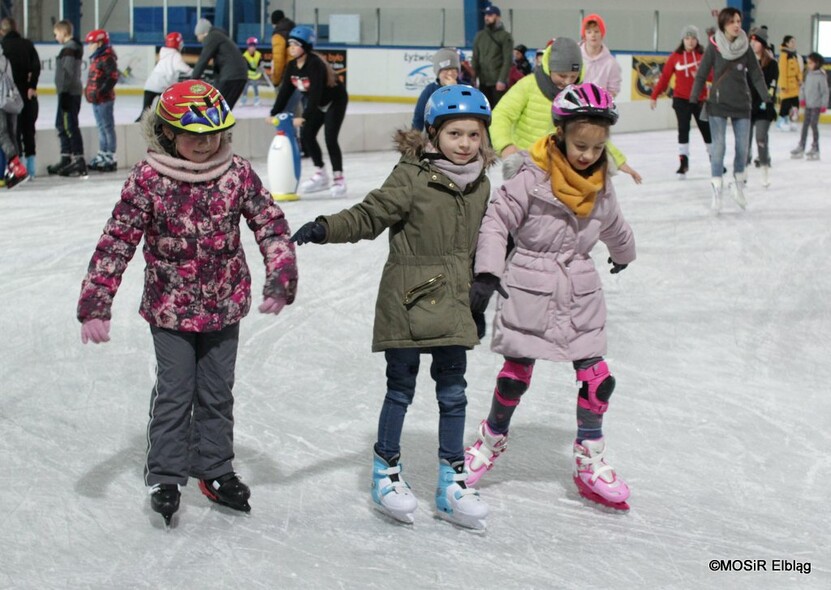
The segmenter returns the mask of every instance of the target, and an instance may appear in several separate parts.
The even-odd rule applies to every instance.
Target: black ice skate
[[[684,155],[679,155],[680,164],[676,174],[680,179],[684,179],[689,169],[689,161],[688,156]]]
[[[151,501],[151,508],[156,512],[163,516],[166,526],[170,526],[172,516],[178,510],[180,501],[180,492],[178,484],[156,484],[150,489]]]
[[[88,176],[88,172],[86,162],[82,156],[75,156],[71,162],[67,165],[58,170],[57,174],[64,177],[78,177],[85,178]]]
[[[250,489],[242,482],[237,474],[232,471],[212,480],[200,480],[199,487],[203,494],[212,501],[243,512],[250,512],[251,508],[248,502],[250,495]]]

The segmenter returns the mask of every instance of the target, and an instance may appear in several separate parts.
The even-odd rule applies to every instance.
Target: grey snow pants
[[[240,324],[236,323],[219,331],[202,333],[183,332],[150,326],[155,348],[157,367],[156,382],[152,392],[147,433],[147,448],[145,468],[145,484],[149,486],[163,483],[185,485],[189,476],[201,479],[213,479],[232,470],[233,450],[233,387]]]

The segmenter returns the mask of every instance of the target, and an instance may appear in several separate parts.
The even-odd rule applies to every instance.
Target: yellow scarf
[[[600,168],[587,178],[582,176],[570,166],[565,156],[556,145],[553,134],[540,139],[531,146],[529,152],[534,163],[550,175],[552,191],[555,197],[565,205],[579,217],[584,218],[589,216],[593,209],[597,194],[603,187],[605,176],[605,167]]]

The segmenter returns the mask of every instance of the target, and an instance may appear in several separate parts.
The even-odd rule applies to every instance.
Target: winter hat
[[[583,64],[581,51],[577,43],[572,39],[564,37],[559,37],[554,39],[550,49],[549,59],[548,64],[550,73],[580,72]]]
[[[686,25],[682,31],[682,39],[689,37],[693,37],[697,39],[699,38],[699,30],[696,26],[692,25]]]
[[[460,60],[458,52],[456,49],[448,48],[440,48],[433,56],[432,60],[434,73],[437,77],[441,70],[448,69],[460,70]]]
[[[750,31],[749,38],[758,40],[764,48],[769,48],[770,46],[768,39],[768,35],[766,30],[761,28],[755,28]]]
[[[515,52],[516,51],[520,51],[524,56],[528,50],[526,46],[524,44],[520,44],[514,47]]]
[[[501,16],[501,11],[498,6],[493,5],[491,5],[486,8],[482,11],[486,15],[494,15]]]
[[[200,18],[197,22],[194,30],[194,34],[198,37],[200,35],[207,34],[213,26],[210,21],[204,18]]]
[[[274,10],[271,15],[271,23],[274,25],[278,24],[281,20],[285,18],[285,14],[284,11],[280,10]]]
[[[581,31],[580,29],[581,38],[585,38],[585,31],[586,27],[589,22],[595,22],[599,28],[602,38],[605,38],[606,34],[606,26],[604,20],[597,14],[590,14],[584,18],[581,24]]]

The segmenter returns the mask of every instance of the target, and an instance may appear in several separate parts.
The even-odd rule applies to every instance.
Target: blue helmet
[[[301,26],[296,26],[289,32],[289,39],[294,39],[301,42],[304,46],[313,47],[316,41],[316,36],[313,29],[311,27],[300,25]]]
[[[491,108],[486,97],[478,90],[468,85],[453,85],[439,88],[430,96],[425,107],[425,121],[427,125],[437,128],[449,117],[471,117],[478,118],[484,121],[485,125],[489,125],[491,120]]]

